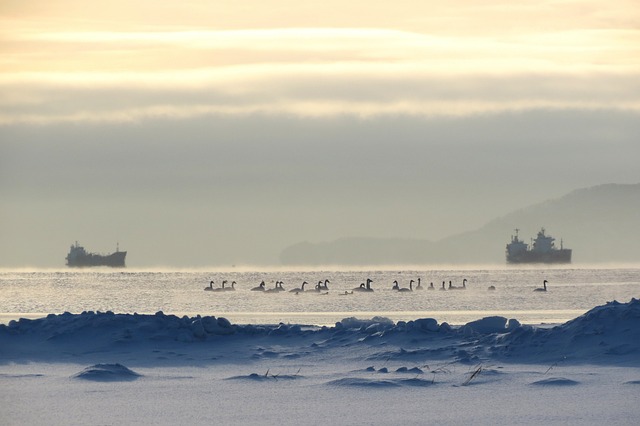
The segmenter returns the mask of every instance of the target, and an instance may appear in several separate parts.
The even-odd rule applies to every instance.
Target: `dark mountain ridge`
[[[285,248],[280,257],[283,264],[304,265],[410,265],[450,263],[455,264],[482,263],[498,264],[505,262],[505,247],[516,227],[520,230],[519,235],[527,243],[543,226],[548,234],[556,238],[556,245],[573,249],[573,263],[632,263],[640,261],[640,184],[605,184],[573,191],[562,197],[550,200],[515,211],[489,222],[479,229],[454,235],[436,242],[419,239],[344,238],[329,242],[317,243],[302,242]]]

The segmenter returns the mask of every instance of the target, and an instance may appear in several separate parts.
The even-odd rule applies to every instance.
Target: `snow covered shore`
[[[201,424],[214,422],[225,424],[317,424],[332,421],[342,424],[505,424],[573,423],[578,424],[635,424],[640,412],[640,299],[626,303],[610,302],[564,324],[553,327],[533,327],[505,317],[487,317],[456,328],[429,318],[395,323],[385,318],[362,319],[346,318],[330,328],[300,325],[238,325],[216,317],[179,317],[159,313],[152,315],[92,313],[52,315],[36,320],[21,319],[0,327],[0,396],[5,424]]]

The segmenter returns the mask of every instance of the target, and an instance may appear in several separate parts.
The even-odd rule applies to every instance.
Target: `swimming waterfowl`
[[[265,293],[278,293],[283,290],[280,289],[279,284],[281,282],[277,281],[276,280],[274,287],[275,288],[272,288],[265,290]]]
[[[222,286],[217,288],[214,288],[212,291],[216,292],[225,291],[225,285],[227,282],[225,279],[222,283]]]
[[[544,280],[543,283],[543,288],[538,288],[534,289],[534,291],[539,292],[546,292],[547,290],[547,285],[548,281],[546,280]]]
[[[416,290],[424,290],[424,287],[421,286],[421,278],[418,278],[418,283],[415,289]]]
[[[315,285],[313,289],[304,290],[307,292],[321,292],[320,287],[322,283],[322,281],[319,281],[318,284]]]
[[[368,278],[365,285],[365,283],[363,283],[358,287],[354,288],[353,291],[360,292],[372,292],[375,290],[369,285],[374,281]]]
[[[366,282],[366,284],[365,291],[369,292],[373,292],[374,291],[373,288],[371,288],[370,284],[374,281],[368,278]]]
[[[319,283],[319,289],[322,290],[329,290],[328,287],[328,283],[330,283],[331,282],[327,279],[326,278],[323,284],[321,280]]]
[[[265,282],[263,281],[257,286],[252,288],[251,291],[265,291]]]
[[[413,284],[414,280],[410,280],[410,284],[409,288],[401,288],[397,290],[400,292],[412,292],[413,290]]]
[[[449,282],[449,289],[452,290],[466,290],[466,284],[467,278],[463,279],[463,285],[461,286],[454,286],[450,280]]]
[[[309,283],[305,282],[307,281],[304,281],[301,286],[300,288],[295,288],[291,290],[288,291],[296,293],[300,292],[304,292],[304,286]]]

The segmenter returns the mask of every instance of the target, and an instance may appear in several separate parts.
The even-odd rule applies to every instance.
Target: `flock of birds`
[[[288,290],[288,292],[296,294],[305,293],[315,293],[328,294],[330,281],[326,278],[324,281],[320,280],[313,288],[307,287],[305,290],[305,286],[309,286],[309,282],[305,281],[299,287]],[[397,280],[393,280],[393,285],[391,289],[398,292],[410,292],[424,290],[436,290],[432,281],[429,286],[422,286],[421,282],[421,278],[418,278],[416,287],[414,287],[415,280],[410,280],[409,287],[400,287]],[[259,285],[250,289],[252,291],[268,293],[278,293],[287,291],[283,286],[283,281],[276,281],[274,287],[270,288],[266,288],[266,284],[263,280]],[[235,291],[236,282],[232,280],[231,285],[227,286],[228,280],[223,280],[220,287],[214,287],[215,282],[211,281],[208,287],[203,288],[206,291],[220,292],[227,291]],[[368,278],[367,280],[351,290],[338,294],[345,295],[361,292],[372,292],[375,290],[370,286],[374,281]],[[444,280],[442,286],[437,288],[440,290],[466,290],[467,279],[464,278],[461,286],[454,286],[450,280],[447,288]],[[539,292],[546,292],[548,280],[543,280],[543,287],[535,288],[534,291]],[[487,288],[492,291],[497,288],[492,285]]]

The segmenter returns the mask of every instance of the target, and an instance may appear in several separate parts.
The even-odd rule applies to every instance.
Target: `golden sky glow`
[[[403,1],[390,3],[370,2],[326,2],[313,6],[296,2],[196,2],[114,2],[107,8],[95,8],[77,0],[5,2],[0,20],[0,40],[4,54],[0,58],[0,123],[65,121],[81,119],[109,120],[133,119],[171,112],[172,117],[214,113],[249,113],[265,111],[305,115],[353,114],[364,115],[393,113],[455,115],[508,109],[535,108],[612,108],[639,110],[640,42],[640,13],[634,1],[526,1],[522,2],[484,1],[455,2],[454,6],[441,2]],[[103,101],[95,102],[101,91],[109,90]]]

